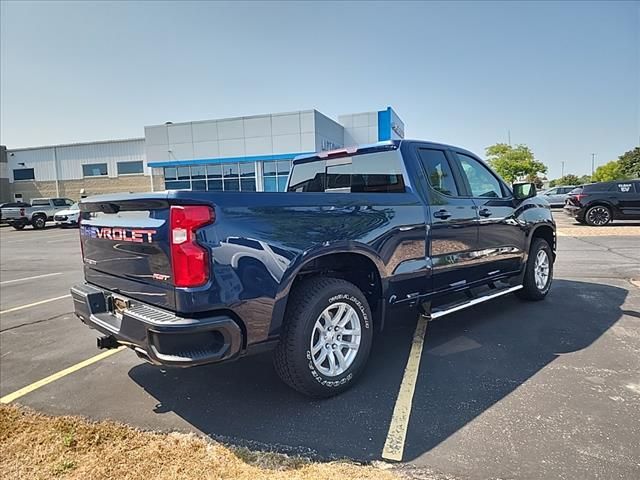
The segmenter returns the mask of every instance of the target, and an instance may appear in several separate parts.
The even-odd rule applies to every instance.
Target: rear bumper
[[[27,217],[16,217],[14,218],[3,218],[3,223],[7,223],[10,225],[25,225],[29,224],[29,221]]]
[[[106,335],[113,337],[118,343],[132,348],[139,356],[156,365],[181,366],[185,367],[225,361],[238,355],[242,347],[242,331],[232,318],[222,315],[195,319],[180,317],[170,312],[120,296],[116,297],[128,303],[118,314],[114,313],[114,298],[112,293],[88,284],[75,285],[71,290],[75,312],[82,322]]]
[[[584,215],[583,208],[572,205],[565,205],[563,209],[564,213],[574,218],[582,218]]]

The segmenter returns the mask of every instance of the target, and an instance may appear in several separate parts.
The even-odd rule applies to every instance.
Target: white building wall
[[[329,118],[319,112],[315,111],[315,146],[308,151],[315,151],[330,150],[344,146],[344,126]]]
[[[35,181],[56,181],[56,156],[58,180],[63,181],[83,178],[82,164],[107,163],[108,177],[117,177],[117,163],[127,161],[143,161],[146,175],[149,175],[144,152],[144,139],[135,139],[131,140],[119,140],[81,144],[63,145],[28,149],[8,150],[8,165],[10,182],[13,182],[13,169],[34,168]]]
[[[159,125],[145,127],[146,155],[149,162],[245,157],[316,151],[316,113],[313,109],[303,111],[203,121]]]
[[[368,144],[378,142],[378,111],[374,112],[367,112],[343,115],[339,115],[339,123],[344,126],[344,145],[349,146],[361,144]]]

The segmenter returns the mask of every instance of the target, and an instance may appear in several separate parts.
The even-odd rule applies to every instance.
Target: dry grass
[[[78,417],[53,417],[34,412],[25,408],[12,406],[0,406],[0,470],[3,479],[99,479],[225,479],[251,480],[264,479],[362,479],[389,480],[398,478],[392,472],[371,466],[363,466],[345,462],[316,463],[304,458],[272,453],[256,452],[241,448],[231,447],[188,434],[146,432],[113,422],[91,422]]]

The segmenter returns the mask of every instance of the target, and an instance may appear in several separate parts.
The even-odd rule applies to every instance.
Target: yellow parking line
[[[71,297],[71,294],[61,296],[52,298],[16,307],[11,308],[6,310],[0,311],[0,314],[4,314],[13,312],[47,303],[58,300]]]
[[[382,458],[389,460],[402,461],[406,436],[412,405],[413,398],[418,375],[421,357],[428,320],[428,318],[421,315],[418,320],[412,343],[411,349],[394,409],[386,440],[382,454]]]
[[[112,355],[124,349],[126,347],[121,347],[112,350],[108,350],[56,373],[22,388],[12,393],[0,398],[0,403],[7,404],[35,390],[53,382],[79,370],[85,367],[95,363]]]

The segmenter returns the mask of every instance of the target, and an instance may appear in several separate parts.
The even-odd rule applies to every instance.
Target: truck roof
[[[453,149],[473,155],[473,153],[463,148],[451,145],[429,141],[413,139],[405,139],[401,140],[390,140],[382,141],[370,144],[354,145],[328,151],[323,151],[296,156],[293,161],[294,165],[300,163],[305,163],[319,159],[325,159],[331,157],[351,155],[356,154],[371,153],[377,151],[382,151],[400,148],[401,144],[408,143],[418,143],[443,149]]]

